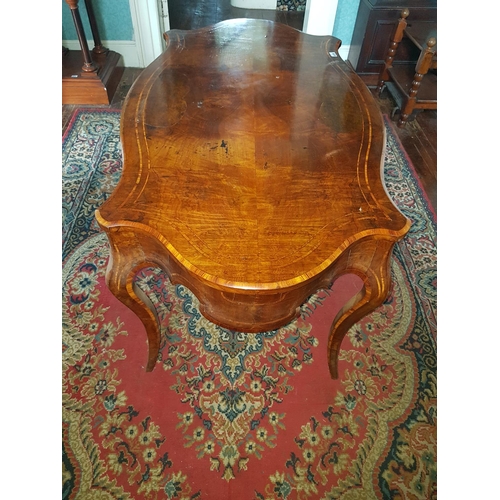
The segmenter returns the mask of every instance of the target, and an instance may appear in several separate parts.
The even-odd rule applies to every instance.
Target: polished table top
[[[393,243],[405,235],[410,224],[388,198],[381,175],[385,134],[382,117],[368,89],[338,55],[339,40],[329,36],[311,36],[271,21],[239,19],[192,31],[172,30],[165,35],[168,49],[145,70],[131,88],[122,111],[121,128],[124,168],[120,183],[109,200],[97,211],[97,220],[109,236],[114,262],[110,262],[108,281],[112,290],[125,286],[119,276],[129,273],[148,262],[166,269],[174,281],[187,285],[200,299],[202,313],[222,326],[243,331],[259,331],[279,327],[296,316],[298,306],[319,288],[328,286],[334,278],[348,270],[364,276],[368,263],[357,268],[355,255],[360,252],[373,262],[382,241],[389,243],[380,254],[384,267]]]

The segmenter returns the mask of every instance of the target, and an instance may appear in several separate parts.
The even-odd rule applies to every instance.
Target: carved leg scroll
[[[331,326],[328,342],[328,363],[330,374],[333,379],[338,379],[338,354],[344,336],[355,323],[381,305],[388,295],[390,288],[390,262],[394,239],[367,237],[352,244],[337,261],[332,274],[333,280],[344,274],[352,273],[361,277],[364,283],[362,290],[351,299],[338,313]],[[154,249],[154,239],[149,242],[149,257],[147,257],[134,231],[118,227],[111,227],[106,230],[110,246],[110,258],[106,274],[106,283],[111,292],[125,305],[136,314],[143,324],[147,334],[149,349],[146,371],[150,372],[154,369],[159,353],[161,336],[160,321],[154,304],[136,285],[134,279],[138,271],[146,267],[160,267],[172,277],[172,271],[161,257],[161,247]]]
[[[158,357],[161,337],[160,322],[156,310],[152,302],[136,284],[134,278],[139,270],[148,267],[157,265],[140,257],[142,253],[138,248],[132,246],[120,245],[119,250],[116,244],[110,239],[110,258],[106,274],[106,283],[109,289],[115,296],[119,300],[136,314],[143,324],[146,330],[148,340],[149,350],[146,371],[150,373],[154,368]]]
[[[359,275],[364,281],[363,289],[341,308],[334,320],[331,327],[328,343],[328,362],[331,379],[338,379],[338,357],[341,344],[345,335],[352,326],[383,303],[389,293],[391,276],[390,271],[390,259],[394,242],[386,240],[372,240],[360,244],[356,250],[352,250],[345,269],[340,274],[350,273]]]

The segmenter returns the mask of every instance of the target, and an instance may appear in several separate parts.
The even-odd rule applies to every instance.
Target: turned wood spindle
[[[86,73],[92,73],[97,71],[97,67],[94,63],[91,56],[88,45],[85,35],[84,31],[78,6],[78,0],[65,0],[71,10],[72,15],[83,56],[84,63],[82,67],[82,71]]]
[[[422,79],[432,66],[435,55],[434,48],[437,42],[436,38],[432,37],[427,40],[425,49],[421,53],[417,62],[413,79],[408,94],[408,99],[401,112],[398,122],[398,127],[404,127],[409,117],[415,108],[417,94],[420,88]]]
[[[384,64],[384,68],[380,75],[377,87],[375,91],[375,95],[380,95],[386,82],[389,78],[388,71],[392,66],[393,60],[397,49],[403,37],[404,31],[407,25],[406,19],[409,15],[409,9],[406,8],[401,11],[401,16],[394,30],[389,47],[389,49]]]
[[[109,51],[109,49],[103,46],[101,40],[96,20],[94,12],[93,5],[91,0],[85,0],[85,4],[88,16],[93,38],[94,42],[94,47],[92,51],[97,54],[103,54]]]

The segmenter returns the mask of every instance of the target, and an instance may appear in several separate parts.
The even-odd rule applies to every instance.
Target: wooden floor
[[[304,13],[275,11],[236,9],[230,5],[230,0],[169,0],[169,13],[171,29],[193,29],[213,24],[222,20],[234,18],[250,18],[269,19],[301,29],[303,24]],[[426,110],[419,113],[413,121],[409,121],[403,129],[396,128],[399,137],[415,168],[428,197],[437,214],[437,111]],[[128,91],[135,80],[143,70],[139,68],[126,68],[110,106],[94,106],[99,108],[106,107],[114,109],[120,109]],[[391,98],[382,93],[381,97],[376,99],[382,112],[390,116],[394,106]],[[75,109],[80,106],[72,105],[62,105],[62,123],[64,132]]]
[[[398,115],[396,115],[392,121],[400,139],[406,151],[414,166],[418,176],[436,214],[437,214],[437,110],[421,110],[413,120],[408,122],[404,128],[399,128],[396,126]],[[386,91],[384,91],[380,98],[376,98],[382,112],[390,117],[395,105],[391,98],[386,95]]]

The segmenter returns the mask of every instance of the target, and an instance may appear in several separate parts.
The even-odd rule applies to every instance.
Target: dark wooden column
[[[72,15],[75,27],[79,41],[83,57],[83,62],[82,71],[87,72],[94,72],[98,70],[92,59],[89,49],[82,22],[78,5],[78,0],[65,0],[71,10]]]
[[[93,5],[91,0],[85,0],[85,4],[91,28],[94,44],[93,53],[99,54],[106,53],[109,49],[103,46],[101,40],[94,12]]]
[[[123,72],[123,59],[121,55],[103,46],[100,36],[91,0],[85,0],[85,4],[94,42],[94,48],[90,52],[78,5],[79,0],[65,0],[71,11],[81,50],[68,50],[63,48],[62,58],[62,98],[63,104],[110,104]]]
[[[402,10],[400,19],[396,25],[390,41],[389,49],[385,60],[384,67],[379,76],[379,80],[375,92],[378,97],[380,95],[388,78],[389,78],[388,71],[391,67],[398,47],[403,37],[407,22],[406,20],[409,15],[409,10],[406,8]]]

